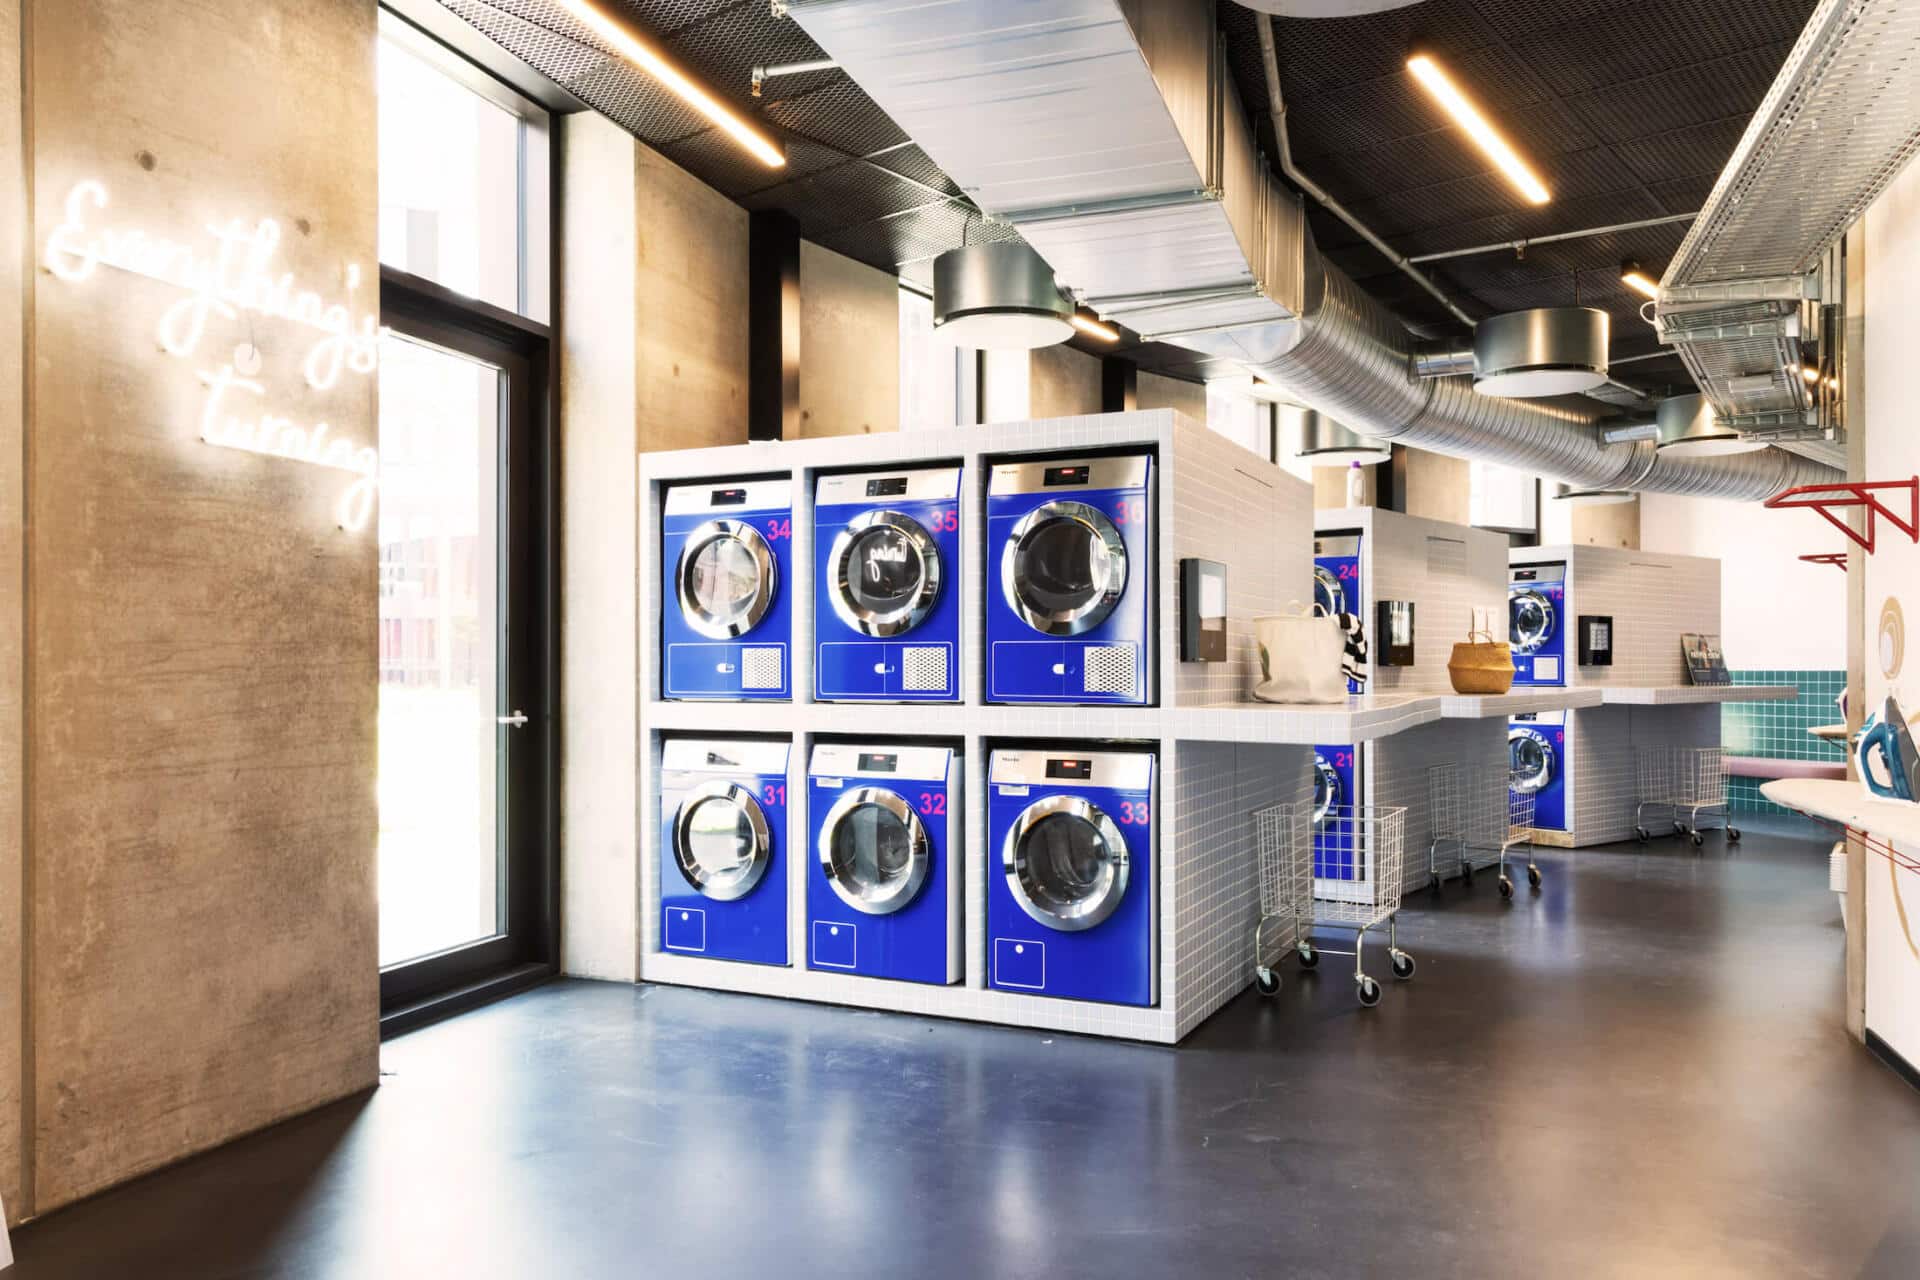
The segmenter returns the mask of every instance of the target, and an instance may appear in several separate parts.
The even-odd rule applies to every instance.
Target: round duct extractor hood
[[[1656,409],[1657,447],[1663,453],[1685,456],[1695,456],[1744,452],[1762,447],[1759,442],[1745,440],[1732,428],[1721,423],[1709,402],[1700,394],[1667,397]]]
[[[1297,18],[1339,18],[1376,13],[1409,6],[1420,0],[1239,0],[1243,7],[1284,17]]]
[[[1566,502],[1572,505],[1598,505],[1619,504],[1633,501],[1637,495],[1632,491],[1617,489],[1588,489],[1576,488],[1563,483],[1557,484],[1553,500]]]
[[[1343,425],[1312,409],[1283,407],[1281,411],[1286,442],[1294,455],[1318,467],[1347,467],[1354,463],[1367,466],[1388,462],[1392,455],[1390,442],[1365,438]]]
[[[1032,349],[1064,342],[1072,335],[1073,303],[1060,292],[1049,264],[1028,246],[1016,243],[990,243],[951,250],[935,258],[933,296],[935,334],[959,346],[996,349]]]
[[[1529,398],[1585,392],[1607,381],[1610,322],[1606,312],[1586,307],[1534,308],[1491,316],[1477,323],[1474,334],[1474,389],[1481,394],[1507,398]]]

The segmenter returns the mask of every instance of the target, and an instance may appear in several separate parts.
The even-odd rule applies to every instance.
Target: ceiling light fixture
[[[1473,338],[1475,391],[1481,394],[1509,398],[1526,398],[1585,392],[1607,382],[1610,325],[1608,313],[1587,307],[1534,308],[1490,316],[1477,323]]]
[[[1419,53],[1409,58],[1406,65],[1415,77],[1491,160],[1511,184],[1532,204],[1545,204],[1552,198],[1548,189],[1516,152],[1430,55]]]
[[[1656,408],[1657,448],[1663,453],[1687,456],[1717,455],[1749,451],[1761,447],[1759,442],[1743,439],[1738,432],[1718,419],[1711,403],[1698,393],[1668,397]]]
[[[1025,243],[1001,242],[972,245],[947,251],[934,260],[934,332],[943,339],[963,347],[995,349],[1033,349],[1065,342],[1074,333],[1074,304],[1059,290],[1051,267]]]
[[[1284,447],[1292,454],[1316,467],[1348,467],[1353,464],[1369,466],[1391,461],[1391,442],[1363,437],[1349,428],[1314,410],[1296,407],[1281,409]]]
[[[642,70],[649,74],[769,167],[784,167],[787,161],[782,148],[759,131],[634,34],[627,26],[586,0],[559,0],[561,7]]]
[[[1628,261],[1621,264],[1620,275],[1621,283],[1651,299],[1657,299],[1659,295],[1659,284],[1636,262]]]
[[[1119,342],[1121,335],[1118,330],[1089,315],[1077,311],[1070,317],[1073,327],[1083,333],[1109,343]]]

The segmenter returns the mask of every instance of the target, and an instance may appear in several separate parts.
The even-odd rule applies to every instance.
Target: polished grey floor
[[[1277,999],[1245,995],[1174,1050],[671,989],[562,982],[386,1045],[382,1088],[62,1212],[17,1234],[18,1277],[433,1277],[1798,1276],[1920,1276],[1920,1094],[1848,1040],[1839,1027],[1842,940],[1820,838],[1798,827],[1791,836],[1754,830],[1733,857],[1713,838],[1700,856],[1676,844],[1544,857],[1545,892],[1506,906],[1487,882],[1410,905],[1401,935],[1421,969],[1373,1010],[1358,1009],[1336,959],[1307,977],[1290,968]]]

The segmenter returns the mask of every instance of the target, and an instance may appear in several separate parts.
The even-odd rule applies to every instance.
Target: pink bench
[[[1728,776],[1768,779],[1819,779],[1844,780],[1846,776],[1846,764],[1836,761],[1819,761],[1743,756],[1728,756],[1725,761]]]

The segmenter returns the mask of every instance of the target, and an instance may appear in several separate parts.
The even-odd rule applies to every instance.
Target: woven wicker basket
[[[1468,642],[1454,644],[1448,666],[1450,681],[1455,691],[1462,694],[1506,694],[1510,689],[1516,675],[1508,642],[1495,640],[1490,632],[1477,630],[1470,633]]]

